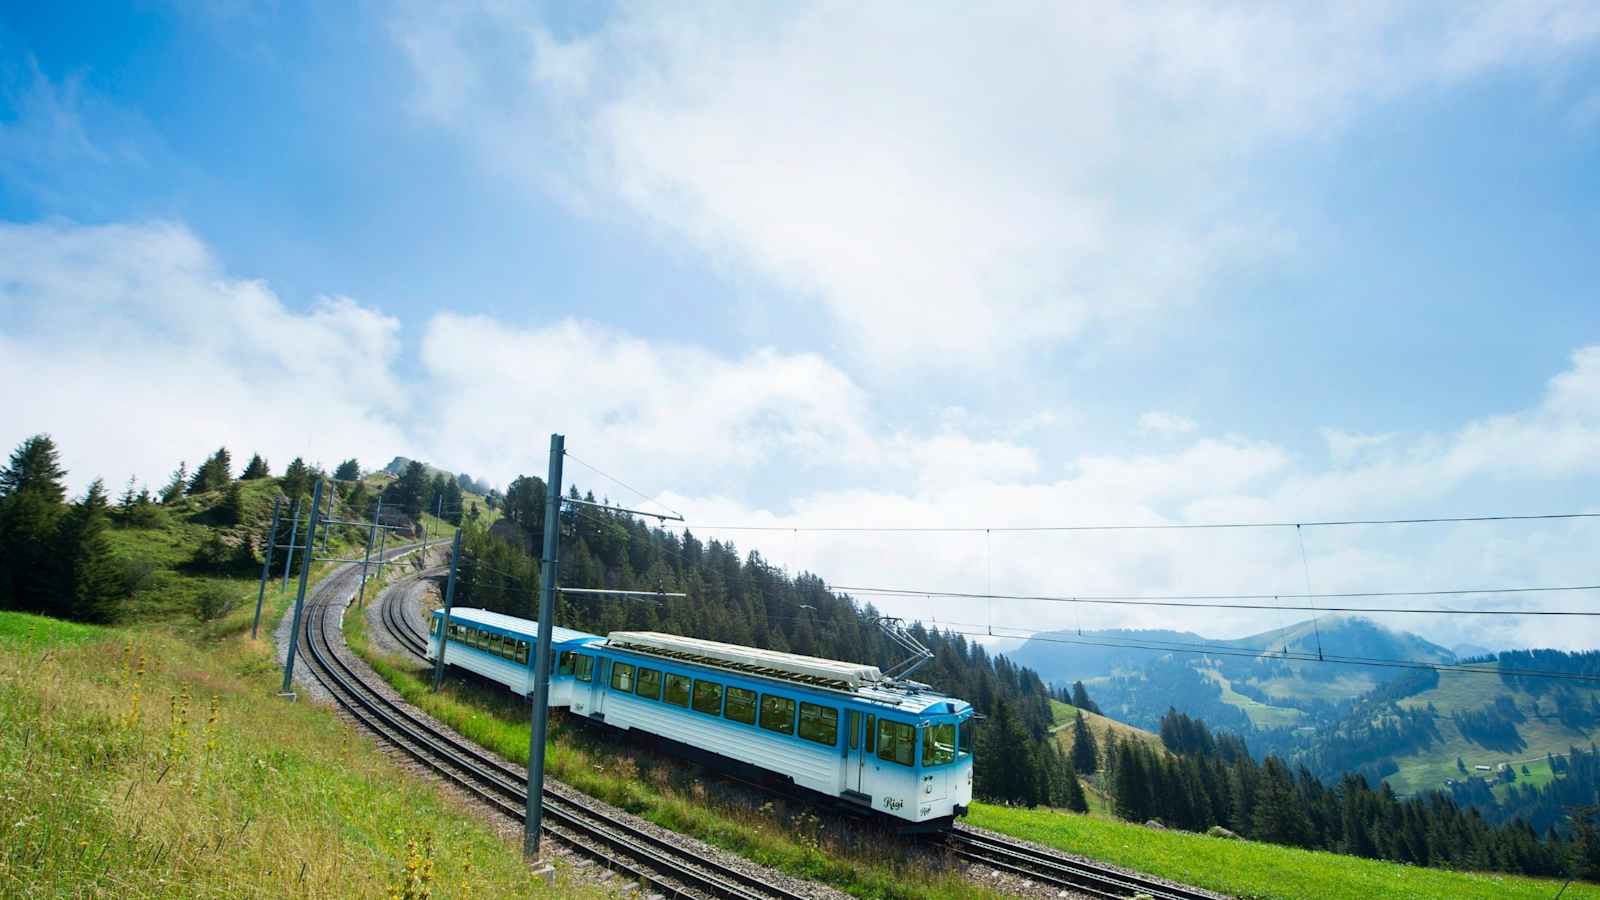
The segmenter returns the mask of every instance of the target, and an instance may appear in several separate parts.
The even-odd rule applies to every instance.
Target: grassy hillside
[[[108,536],[130,592],[120,627],[89,626],[15,612],[0,612],[0,814],[7,840],[0,841],[0,896],[420,896],[425,888],[436,895],[589,896],[592,890],[563,882],[555,890],[530,882],[519,850],[435,788],[352,734],[327,708],[276,698],[281,675],[269,637],[294,594],[269,587],[260,640],[249,639],[259,567],[207,561],[207,545],[230,557],[239,543],[264,531],[276,483],[254,480],[242,484],[245,514],[237,524],[223,510],[221,493],[199,494],[157,509],[144,528],[116,527]],[[336,556],[350,551],[360,534],[332,544]],[[208,619],[197,616],[202,598],[210,598]]]
[[[269,645],[240,633],[241,608],[222,637],[194,626],[91,627],[0,611],[0,819],[8,835],[0,845],[0,896],[417,896],[424,885],[439,895],[566,896],[595,894],[565,882],[552,890],[529,880],[518,849],[364,741],[351,739],[348,728],[325,708],[274,697],[280,676]]]
[[[1365,900],[1378,897],[1400,900],[1518,900],[1550,900],[1562,886],[1559,882],[1515,876],[1443,871],[1246,841],[1216,838],[1172,830],[1159,830],[1093,816],[1073,815],[1045,809],[1025,810],[978,803],[969,815],[969,822],[1071,852],[1243,898],[1255,900]],[[1600,900],[1600,885],[1572,883],[1562,900]]]
[[[1549,697],[1540,698],[1509,688],[1500,678],[1458,673],[1442,673],[1437,687],[1400,701],[1400,706],[1423,710],[1431,703],[1439,714],[1435,721],[1441,741],[1419,752],[1395,758],[1400,771],[1388,779],[1393,787],[1403,793],[1443,786],[1445,779],[1463,778],[1455,763],[1459,756],[1474,776],[1484,774],[1472,768],[1477,765],[1497,766],[1502,762],[1519,766],[1526,761],[1532,773],[1536,763],[1548,780],[1548,767],[1544,761],[1547,753],[1564,754],[1573,745],[1585,746],[1600,739],[1600,728],[1585,731],[1567,727],[1552,716],[1553,708]],[[1462,736],[1450,714],[1482,708],[1500,696],[1510,696],[1527,719],[1516,727],[1527,746],[1520,749],[1491,750]],[[1580,694],[1593,693],[1592,689],[1579,689]]]

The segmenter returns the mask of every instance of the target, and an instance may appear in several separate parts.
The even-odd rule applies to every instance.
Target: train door
[[[876,723],[874,715],[855,710],[847,710],[846,737],[844,754],[845,770],[844,786],[846,791],[857,795],[855,799],[864,801],[868,806],[873,802],[867,789],[870,785],[869,762],[873,752],[873,737]]]

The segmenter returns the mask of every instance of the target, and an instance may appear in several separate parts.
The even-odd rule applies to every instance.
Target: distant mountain
[[[1035,669],[1046,682],[1065,685],[1080,679],[1090,686],[1092,696],[1109,715],[1138,727],[1154,729],[1169,706],[1232,731],[1307,727],[1335,720],[1355,699],[1410,670],[1390,665],[1393,661],[1454,662],[1452,651],[1408,632],[1392,630],[1362,617],[1329,616],[1234,639],[1209,640],[1193,633],[1164,630],[1122,630],[1054,633],[1036,636],[1010,655],[1013,660]]]
[[[474,479],[465,473],[453,473],[423,462],[425,469],[430,479],[438,474],[458,482],[463,489],[481,495],[487,495],[493,487],[481,479]],[[396,456],[382,471],[397,477],[401,476],[413,460],[402,456]]]
[[[1145,648],[1166,645],[1197,645],[1213,643],[1195,633],[1166,630],[1111,629],[1105,630],[1048,632],[1035,635],[1007,654],[1014,662],[1035,669],[1045,681],[1067,685],[1079,680],[1087,681],[1141,668],[1152,660],[1168,654],[1170,650]]]
[[[1492,656],[1494,651],[1482,646],[1468,643],[1464,643],[1453,646],[1452,650],[1458,659],[1465,659]]]

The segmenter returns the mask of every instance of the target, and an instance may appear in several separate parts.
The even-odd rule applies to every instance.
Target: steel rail
[[[370,686],[340,657],[330,637],[343,613],[337,604],[340,574],[320,584],[313,600],[315,608],[300,636],[306,643],[312,673],[359,722],[435,772],[472,793],[509,817],[522,820],[527,798],[522,771],[490,757],[481,750],[427,724]],[[773,897],[797,900],[802,896],[771,884],[754,875],[689,854],[671,842],[610,815],[546,790],[541,799],[554,826],[550,833],[573,848],[660,890],[676,894],[684,887],[713,896],[743,900]],[[598,850],[593,843],[599,842],[617,853]],[[320,616],[320,627],[313,629],[311,622]]]
[[[1160,900],[1215,900],[1219,895],[1151,879],[1112,868],[1052,853],[1024,844],[958,825],[946,837],[946,846],[957,856],[1035,881],[1084,893],[1097,897],[1126,899],[1141,894]]]

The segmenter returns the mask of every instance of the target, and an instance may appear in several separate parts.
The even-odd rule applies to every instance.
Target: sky
[[[568,481],[622,503],[655,498],[684,514],[693,530],[843,585],[1018,594],[1310,593],[1598,584],[1595,520],[1215,531],[808,533],[815,526],[985,528],[1600,512],[1600,8],[1588,2],[1251,4],[645,4],[144,2],[21,4],[0,9],[0,377],[8,399],[0,443],[52,433],[78,491],[96,476],[156,484],[225,443],[238,458],[382,464],[401,454],[498,483],[544,470],[549,433],[563,432],[571,453],[645,495],[571,464]],[[1160,626],[1231,638],[1295,620],[1291,614],[917,598],[880,601],[887,611],[979,630]],[[1379,620],[1449,645],[1595,647],[1600,629],[1590,618],[1388,615]],[[1479,608],[1594,608],[1592,592],[1450,598]]]

